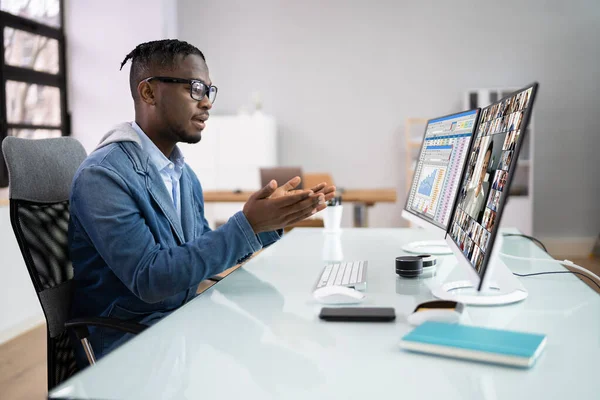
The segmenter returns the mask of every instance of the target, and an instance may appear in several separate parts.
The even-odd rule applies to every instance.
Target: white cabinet
[[[210,117],[202,134],[202,140],[196,144],[178,144],[184,154],[186,163],[193,169],[200,181],[204,190],[258,190],[260,186],[260,175],[259,171],[261,167],[271,167],[277,165],[277,144],[276,123],[274,118],[261,112],[256,112],[250,115],[214,116]],[[229,217],[242,208],[243,204],[215,203],[206,203],[205,214],[210,226],[214,229],[218,222],[225,222]]]
[[[511,184],[510,195],[507,202],[502,216],[501,227],[515,227],[525,234],[529,235],[533,235],[533,170],[534,148],[533,149],[535,127],[534,122],[535,109],[529,122],[517,163],[517,167]],[[496,89],[478,89],[468,90],[464,96],[463,109],[471,109],[477,107],[483,108],[512,93],[521,88],[506,88]]]

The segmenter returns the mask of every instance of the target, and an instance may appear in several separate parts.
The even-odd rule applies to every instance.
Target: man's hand
[[[327,182],[323,182],[310,189],[316,194],[322,194],[325,196],[325,200],[326,202],[334,198],[336,193],[336,187],[332,185],[328,186]],[[324,207],[318,210],[319,211],[320,211],[326,207]]]
[[[310,216],[326,207],[326,197],[331,193],[316,193],[311,190],[294,190],[300,182],[300,178],[296,177],[281,187],[277,189],[277,182],[273,180],[266,186],[252,195],[243,207],[243,212],[256,235],[257,233],[280,229],[286,226],[302,220]],[[319,189],[324,192],[324,188]]]
[[[271,199],[289,195],[297,193],[301,191],[294,189],[301,183],[301,178],[297,176],[288,181],[287,183],[277,188],[274,192],[270,197]],[[310,189],[315,195],[323,194],[326,202],[332,199],[335,195],[336,187],[334,186],[328,186],[326,182],[323,182]],[[317,207],[317,212],[322,210],[326,207],[324,206]]]

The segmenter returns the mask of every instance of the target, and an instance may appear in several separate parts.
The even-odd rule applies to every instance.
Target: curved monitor
[[[518,157],[529,121],[538,85],[534,83],[505,97],[482,110],[477,132],[470,151],[462,182],[460,186],[455,208],[446,241],[457,255],[458,262],[468,270],[471,281],[479,291],[488,288],[492,273],[490,265],[500,266],[501,261],[491,253],[499,251],[499,246],[494,246],[503,210],[507,200],[511,181],[516,169]]]
[[[467,111],[429,120],[427,124],[421,149],[417,160],[410,190],[402,215],[406,219],[424,228],[439,232],[439,240],[443,239],[448,227],[461,177],[472,138],[475,131],[479,109]]]

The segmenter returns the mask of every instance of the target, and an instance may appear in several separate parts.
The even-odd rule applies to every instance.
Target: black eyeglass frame
[[[208,98],[212,105],[214,104],[218,92],[218,88],[213,85],[209,86],[201,80],[195,79],[189,79],[179,78],[160,76],[154,76],[143,79],[141,82],[149,82],[153,80],[156,80],[167,83],[175,83],[190,84],[190,97],[197,101],[202,101],[203,98],[208,95]],[[194,97],[193,92],[193,85],[197,83],[204,87],[203,94],[199,99]],[[211,89],[214,89],[214,96],[211,101],[210,94]]]

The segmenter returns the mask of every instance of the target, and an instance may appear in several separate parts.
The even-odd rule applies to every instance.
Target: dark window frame
[[[68,110],[66,75],[66,43],[64,31],[64,0],[59,0],[61,25],[57,28],[52,27],[33,20],[14,15],[4,11],[0,11],[0,42],[2,46],[0,53],[0,100],[0,144],[8,134],[9,129],[55,129],[60,130],[62,136],[71,136],[70,116]],[[60,108],[61,122],[60,126],[37,125],[18,123],[7,123],[7,109],[6,84],[7,80],[56,87],[60,90]],[[25,68],[6,65],[4,57],[4,30],[8,27],[38,35],[56,39],[58,43],[59,70],[57,74],[37,71]],[[8,173],[1,150],[0,153],[0,187],[8,187]]]

